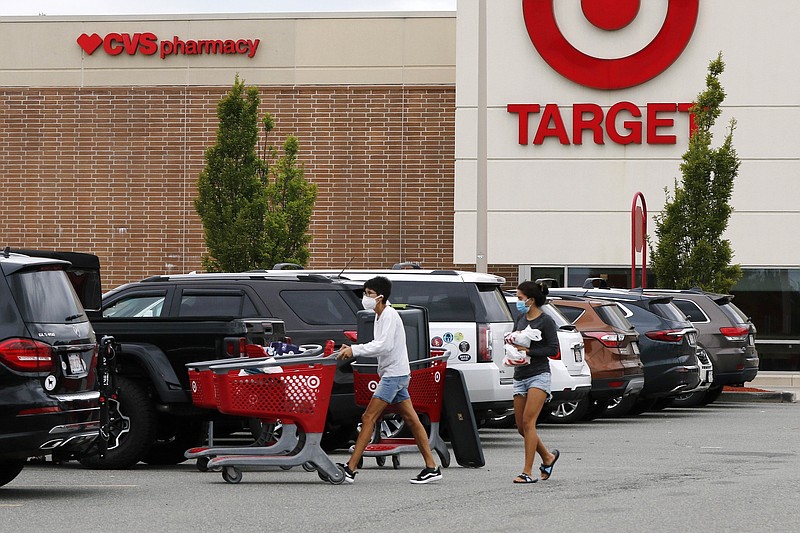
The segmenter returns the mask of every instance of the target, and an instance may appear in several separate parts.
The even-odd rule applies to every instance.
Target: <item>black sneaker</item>
[[[443,476],[439,467],[433,468],[426,467],[415,477],[409,481],[413,484],[424,484],[441,480]]]
[[[347,463],[337,463],[339,467],[341,467],[345,475],[344,479],[344,483],[352,484],[357,473],[357,472],[352,471],[349,467]]]

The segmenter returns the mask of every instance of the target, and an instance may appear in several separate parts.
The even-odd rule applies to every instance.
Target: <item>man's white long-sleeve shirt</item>
[[[378,373],[380,377],[390,377],[410,375],[410,371],[404,326],[398,312],[388,304],[381,314],[375,316],[373,341],[363,344],[352,345],[353,356],[374,356],[378,358]]]

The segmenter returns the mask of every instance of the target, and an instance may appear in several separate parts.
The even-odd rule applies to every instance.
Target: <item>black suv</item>
[[[160,434],[153,448],[140,459],[153,465],[181,462],[183,450],[199,444],[199,423],[213,414],[192,407],[186,363],[225,357],[225,349],[218,346],[221,336],[202,329],[203,322],[210,325],[237,318],[245,322],[262,317],[274,317],[282,321],[286,338],[295,345],[314,344],[324,345],[328,339],[338,345],[351,342],[355,332],[363,284],[335,281],[323,276],[300,272],[275,276],[262,273],[211,273],[156,276],[117,287],[103,295],[102,318],[92,321],[98,334],[113,335],[122,348],[118,356],[118,377],[129,391],[136,389],[140,401],[129,407],[138,409],[144,401],[150,410],[159,413],[158,428],[138,428],[131,422],[128,436]],[[356,428],[362,411],[354,402],[352,369],[348,363],[342,361],[337,368],[323,444],[328,451],[346,445]],[[181,424],[187,430],[173,435],[167,430]],[[197,435],[194,442],[184,439],[185,435]],[[174,442],[169,448],[160,444]],[[141,417],[146,421],[153,417]]]
[[[733,296],[706,292],[699,289],[678,290],[646,289],[645,294],[659,294],[672,296],[674,304],[686,315],[698,332],[698,346],[707,352],[711,360],[713,368],[713,383],[710,389],[673,398],[672,405],[686,407],[709,404],[717,399],[726,385],[741,385],[754,379],[758,373],[759,358],[755,346],[756,329],[748,317],[732,303]]]
[[[71,263],[53,259],[32,257],[12,252],[7,247],[0,255],[0,487],[18,476],[28,457],[52,454],[80,455],[91,447],[99,432],[99,392],[95,391],[97,346],[95,334],[82,305],[65,271]]]
[[[678,308],[672,302],[672,296],[648,296],[637,290],[566,288],[551,288],[550,297],[567,296],[587,297],[615,301],[639,334],[640,357],[644,366],[645,384],[638,398],[632,395],[610,403],[609,414],[616,416],[629,413],[637,414],[667,403],[659,402],[697,388],[700,383],[700,370],[697,357],[697,331]]]

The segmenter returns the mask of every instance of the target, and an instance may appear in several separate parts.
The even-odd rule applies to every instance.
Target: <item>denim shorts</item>
[[[373,394],[373,397],[380,399],[390,404],[396,404],[411,398],[408,392],[408,386],[410,382],[410,374],[403,376],[385,376],[381,378]]]
[[[551,375],[548,371],[519,381],[515,379],[513,381],[513,392],[514,396],[520,395],[523,396],[527,396],[528,389],[535,388],[544,391],[547,395],[546,401],[550,401],[552,397],[550,390],[551,380]]]

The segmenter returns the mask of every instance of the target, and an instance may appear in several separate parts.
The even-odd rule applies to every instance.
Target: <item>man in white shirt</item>
[[[362,304],[365,309],[375,311],[376,317],[374,324],[374,339],[368,343],[350,346],[342,345],[338,358],[345,359],[361,356],[375,356],[378,360],[378,372],[380,380],[362,417],[362,429],[357,438],[353,453],[347,464],[341,465],[345,472],[345,482],[353,483],[358,465],[371,437],[372,429],[382,417],[384,410],[390,405],[394,406],[411,432],[424,459],[426,467],[415,478],[411,479],[411,483],[424,484],[442,479],[441,469],[437,466],[430,448],[426,431],[413,407],[408,391],[410,372],[405,333],[402,320],[396,310],[387,303],[392,289],[390,280],[381,276],[365,281]]]

